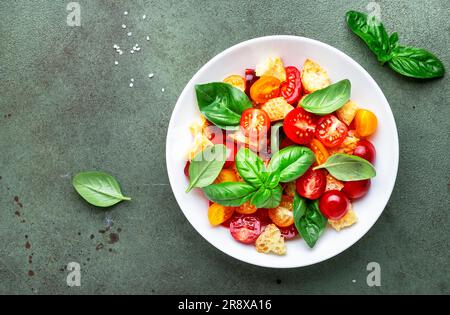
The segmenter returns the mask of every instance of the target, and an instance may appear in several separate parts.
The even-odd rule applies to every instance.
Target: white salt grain
[[[131,88],[135,85],[132,83],[130,83],[129,86]]]
[[[128,27],[124,24],[122,24],[122,28],[125,29]]]
[[[127,35],[127,36],[131,37],[132,36],[132,32],[128,32]]]
[[[128,11],[125,11],[124,14],[125,16],[128,15]]]
[[[143,15],[142,18],[143,19],[145,20],[146,19],[146,15]]]
[[[149,78],[153,78],[154,76],[153,72],[152,74],[151,72],[148,76]]]
[[[118,65],[119,64],[118,61],[115,61],[115,65]]]

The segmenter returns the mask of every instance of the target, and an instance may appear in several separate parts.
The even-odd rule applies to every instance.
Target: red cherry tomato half
[[[290,66],[285,68],[287,81],[283,82],[280,88],[280,93],[282,97],[284,97],[289,104],[293,104],[297,103],[302,95],[302,91],[301,76],[300,71],[296,67]]]
[[[245,92],[249,98],[250,96],[250,90],[251,86],[260,78],[257,76],[256,77],[256,73],[254,69],[246,69],[245,72],[246,87]]]
[[[353,152],[353,155],[361,157],[361,158],[365,159],[371,163],[373,163],[375,159],[376,155],[376,150],[374,146],[370,141],[366,140],[360,140],[357,144],[357,145]]]
[[[295,143],[287,137],[283,139],[280,145],[280,150],[289,146],[296,145],[296,143]]]
[[[321,197],[325,191],[326,185],[326,178],[325,171],[321,169],[317,170],[310,169],[297,180],[296,185],[296,189],[300,196],[309,199],[313,200],[317,199]]]
[[[344,192],[347,197],[351,199],[356,199],[361,198],[366,195],[370,188],[371,184],[370,178],[366,180],[365,180],[345,182],[344,185],[342,192]]]
[[[225,144],[227,149],[227,157],[226,161],[224,165],[224,168],[230,168],[234,166],[235,161],[237,152],[238,152],[238,147],[236,143],[227,141]]]
[[[319,208],[323,215],[327,218],[333,220],[338,220],[345,216],[349,209],[350,202],[346,195],[342,192],[337,190],[332,190],[324,193],[319,202]]]
[[[286,117],[284,122],[283,129],[288,138],[294,142],[301,145],[310,143],[313,139],[316,128],[316,116],[312,114],[307,112],[301,107],[297,107],[288,113]]]
[[[190,178],[189,169],[190,165],[190,161],[187,161],[184,169],[184,173],[187,178]]]
[[[230,221],[230,232],[234,239],[240,242],[247,244],[251,244],[255,242],[258,237],[261,233],[261,223],[258,217],[254,215],[237,215]]]
[[[287,227],[279,227],[281,233],[285,240],[289,240],[295,238],[298,234],[298,232],[295,226],[296,225],[291,225]]]
[[[253,136],[251,135],[257,136],[266,134],[270,128],[270,119],[267,113],[260,109],[251,108],[246,110],[242,113],[240,123],[240,127],[244,134],[248,136]]]
[[[347,136],[348,132],[348,129],[345,123],[341,122],[336,116],[332,115],[327,115],[322,117],[317,124],[316,133],[316,137],[326,146],[331,148],[339,146],[344,140]]]
[[[262,208],[260,208],[260,210],[259,208],[255,214],[259,219],[261,223],[262,226],[265,226],[273,222],[271,220],[268,213],[268,209]]]

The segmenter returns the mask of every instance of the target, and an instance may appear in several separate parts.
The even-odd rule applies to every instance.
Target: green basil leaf
[[[293,181],[303,175],[308,169],[315,161],[315,156],[313,152],[308,148],[300,146],[290,146],[285,148],[274,154],[269,164],[268,168],[269,172],[280,171],[280,182],[286,183]]]
[[[329,157],[325,163],[318,166],[314,168],[314,170],[324,168],[326,168],[331,175],[337,179],[343,181],[355,181],[368,179],[372,178],[376,176],[376,171],[372,164],[366,160],[362,158],[352,155],[338,153]]]
[[[296,227],[298,222],[299,224],[299,219],[305,215],[307,208],[307,204],[305,199],[300,196],[296,191],[295,193],[293,207],[294,221],[295,219]]]
[[[187,193],[195,187],[202,188],[212,184],[219,174],[223,167],[225,163],[227,155],[227,150],[226,146],[221,144],[207,147],[202,151],[203,152],[198,153],[190,163],[189,171],[190,179],[190,184],[186,191]]]
[[[72,183],[74,188],[80,195],[83,198],[89,203],[98,207],[108,207],[125,200],[131,200],[130,198],[123,196],[119,184],[115,178],[108,174],[101,172],[92,171],[94,172],[83,172],[74,176]]]
[[[214,202],[224,206],[230,206],[234,207],[239,206],[246,202],[250,201],[256,189],[252,186],[246,183],[238,182],[223,182],[225,183],[215,184],[203,188],[203,191],[208,199]]]
[[[271,172],[269,173],[265,182],[264,185],[267,188],[273,189],[274,188],[279,184],[280,180],[281,174],[280,170],[275,170],[277,171]]]
[[[301,237],[303,238],[310,248],[313,248],[322,234],[324,232],[328,222],[326,218],[322,214],[319,209],[318,202],[317,200],[310,203],[306,208],[306,201],[302,200],[302,205],[301,206],[306,212],[301,216],[301,211],[294,209],[294,223]]]
[[[403,46],[399,46],[392,52],[392,58],[388,63],[389,67],[395,71],[405,76],[422,79],[426,79],[440,77],[444,76],[445,72],[444,66],[438,58],[431,53],[424,49]]]
[[[245,93],[229,84],[220,82],[219,82],[200,85],[195,85],[197,100],[200,111],[208,120],[221,128],[225,128],[229,126],[235,126],[239,125],[242,112],[247,109],[253,107],[251,102]]]
[[[271,129],[271,154],[274,154],[279,151],[280,144],[281,134],[280,130],[282,130],[283,124],[283,122],[279,122],[275,124],[274,124]]]
[[[345,79],[331,85],[327,87],[314,92],[308,95],[301,100],[301,106],[307,111],[319,115],[324,115],[329,114],[339,109],[349,101],[351,92],[351,84],[349,80]]]
[[[398,33],[395,32],[389,37],[390,49],[391,52],[398,47],[398,42],[399,40]]]
[[[250,150],[246,148],[241,148],[238,152],[236,156],[236,167],[240,175],[246,182],[255,187],[260,187],[265,181],[267,177],[267,171],[265,166],[262,160],[254,153]]]
[[[389,37],[382,23],[378,21],[375,15],[368,16],[367,14],[355,11],[347,11],[346,16],[347,24],[352,31],[364,41],[369,48],[377,57],[380,62],[384,63],[390,59],[390,46],[391,48]]]
[[[263,186],[254,194],[251,200],[251,204],[258,208],[273,208],[277,207],[281,203],[282,193],[282,187],[279,185],[272,189],[267,188]]]

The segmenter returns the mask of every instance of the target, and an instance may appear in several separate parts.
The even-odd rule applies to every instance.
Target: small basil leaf
[[[278,206],[281,202],[282,194],[282,188],[279,184],[278,186],[272,189],[269,189],[263,186],[254,194],[250,202],[253,205],[257,208],[274,208]]]
[[[276,171],[269,173],[265,182],[264,185],[267,188],[273,189],[274,188],[279,184],[280,180],[280,170],[276,170]]]
[[[280,143],[281,134],[280,136],[280,130],[282,130],[283,124],[283,122],[279,122],[275,124],[274,124],[271,129],[271,154],[274,154],[279,151]]]
[[[281,150],[274,155],[271,160],[268,167],[269,172],[280,171],[280,182],[286,183],[293,181],[303,175],[308,169],[315,161],[315,156],[313,152],[308,148],[300,146],[290,146]]]
[[[364,159],[356,156],[346,154],[338,153],[329,157],[325,163],[318,166],[314,168],[314,170],[324,168],[326,168],[331,175],[337,179],[343,181],[355,181],[369,179],[375,177],[376,173],[375,169],[371,163]]]
[[[389,37],[390,49],[391,52],[398,47],[398,42],[399,40],[398,33],[395,32]]]
[[[392,52],[392,58],[388,63],[389,67],[395,71],[405,76],[421,79],[426,79],[440,77],[444,76],[445,72],[444,66],[438,58],[431,53],[424,49],[411,47],[399,46]]]
[[[255,187],[260,187],[265,181],[267,177],[267,173],[266,168],[262,160],[254,153],[250,150],[246,148],[241,148],[238,152],[236,156],[236,166],[238,171],[240,175],[246,182]]]
[[[304,216],[306,212],[307,208],[307,204],[305,199],[303,199],[296,191],[295,193],[293,207],[294,218],[296,226],[298,225],[300,218]]]
[[[390,44],[389,37],[383,25],[374,14],[369,16],[367,14],[355,11],[347,11],[346,16],[347,24],[352,31],[364,41],[369,48],[377,57],[380,62],[384,63],[390,59]]]
[[[294,222],[297,229],[302,238],[303,238],[310,248],[313,248],[324,231],[327,225],[327,220],[322,214],[319,209],[318,202],[317,200],[308,205],[304,214],[300,217],[301,211],[298,210],[294,212]],[[303,209],[307,206],[306,205],[302,205]],[[301,201],[306,204],[305,200]]]
[[[219,174],[223,167],[225,163],[227,155],[227,149],[224,145],[221,144],[207,147],[202,151],[203,152],[198,153],[190,163],[189,171],[190,177],[190,184],[186,191],[187,193],[195,187],[202,188],[212,184]]]
[[[123,196],[119,184],[115,178],[108,174],[101,172],[92,171],[94,172],[83,172],[74,176],[72,183],[75,190],[79,193],[81,197],[91,204],[98,207],[109,207],[125,200],[131,200],[130,198]]]
[[[345,79],[338,82],[327,87],[309,94],[301,100],[301,106],[307,111],[319,115],[324,115],[329,114],[337,110],[347,103],[350,98],[351,90],[351,84],[349,80]]]
[[[252,107],[252,104],[245,93],[229,84],[220,82],[216,82],[195,86],[198,105],[201,113],[211,122],[221,128],[225,128],[229,126],[235,126],[239,125],[242,112],[247,109]]]
[[[203,191],[208,199],[214,202],[224,206],[230,206],[234,207],[239,206],[246,202],[250,201],[256,189],[252,186],[246,183],[238,182],[223,182],[225,183],[216,184],[205,187]]]

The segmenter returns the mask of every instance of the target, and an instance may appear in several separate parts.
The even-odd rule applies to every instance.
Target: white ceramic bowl
[[[339,50],[321,42],[307,38],[291,36],[270,36],[250,40],[231,47],[213,58],[198,71],[186,86],[179,98],[172,115],[169,126],[166,145],[166,160],[170,183],[177,202],[190,223],[210,243],[225,253],[239,260],[264,267],[287,268],[307,266],[326,260],[344,251],[360,239],[375,223],[383,211],[391,195],[396,179],[399,156],[398,136],[395,121],[389,105],[382,91],[372,77],[354,60]],[[243,74],[245,68],[254,68],[256,64],[269,56],[280,56],[286,65],[296,66],[300,69],[307,58],[313,59],[326,69],[333,83],[343,79],[350,79],[352,86],[351,98],[361,106],[374,112],[378,118],[379,126],[375,135],[371,139],[377,149],[377,156],[375,164],[377,175],[372,181],[372,186],[367,196],[353,203],[358,219],[357,224],[340,232],[328,228],[313,249],[309,248],[302,239],[287,241],[287,255],[283,256],[267,255],[256,252],[254,246],[244,245],[234,240],[227,229],[222,227],[210,227],[207,216],[208,202],[198,188],[186,195],[185,190],[189,183],[183,172],[186,153],[192,145],[193,140],[187,128],[194,121],[199,119],[199,111],[197,106],[194,88],[195,84],[221,81],[230,74]]]

